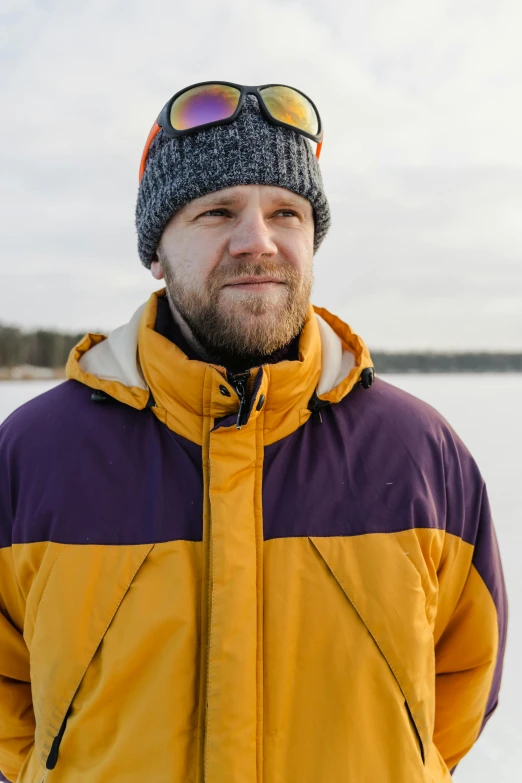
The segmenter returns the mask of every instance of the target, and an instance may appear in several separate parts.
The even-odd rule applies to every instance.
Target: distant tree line
[[[466,352],[462,353],[414,352],[398,353],[394,352],[370,351],[377,373],[402,373],[415,372],[422,373],[445,372],[522,372],[522,353],[510,353]],[[24,365],[53,368],[60,368],[64,366],[71,349],[82,338],[84,333],[74,334],[67,334],[49,330],[40,330],[29,332],[13,327],[0,325],[0,366],[9,368]]]
[[[2,326],[0,323],[0,367],[13,367],[23,365],[31,365],[40,367],[59,368],[65,365],[68,355],[73,346],[80,340],[84,333],[73,335],[47,330],[38,330],[31,332],[26,332],[14,327]]]
[[[392,352],[370,351],[377,372],[386,373],[409,373],[413,372],[424,373],[509,372],[522,372],[522,353],[461,352],[463,353],[413,352],[396,353]]]

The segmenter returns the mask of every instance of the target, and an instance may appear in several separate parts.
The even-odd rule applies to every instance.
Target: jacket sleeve
[[[5,436],[0,427],[0,771],[0,780],[15,781],[22,765],[34,742],[35,722],[31,695],[29,653],[23,637],[25,601],[16,577],[12,543],[12,519],[9,482],[9,470],[6,464],[5,452],[2,447]]]
[[[485,484],[471,455],[456,437],[445,450],[445,471],[447,524],[444,549],[438,572],[439,596],[435,635],[436,697],[434,742],[451,771],[479,737],[485,724],[497,707],[506,639],[507,603],[502,567]]]

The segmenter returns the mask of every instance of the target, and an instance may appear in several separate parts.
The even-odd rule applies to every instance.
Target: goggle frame
[[[316,158],[320,157],[324,135],[322,121],[318,110],[314,102],[302,91],[289,85],[274,83],[259,85],[242,85],[225,81],[210,80],[190,85],[179,91],[169,99],[160,112],[148,135],[142,155],[139,172],[139,181],[141,181],[144,173],[149,150],[155,136],[162,130],[170,139],[194,134],[202,130],[231,123],[236,119],[240,112],[247,95],[254,95],[257,99],[261,112],[267,121],[277,126],[288,128],[308,138],[317,143]],[[233,114],[229,117],[182,130],[178,130],[173,127],[170,120],[171,107],[178,98],[190,90],[207,85],[221,85],[236,88],[239,92],[238,104]],[[306,99],[314,109],[318,122],[318,134],[311,134],[296,126],[279,120],[272,115],[266,106],[262,97],[261,91],[270,87],[283,87],[295,91]]]

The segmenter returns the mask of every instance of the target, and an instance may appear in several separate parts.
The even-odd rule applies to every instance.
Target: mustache
[[[239,261],[241,262],[229,263],[223,266],[218,266],[211,274],[208,279],[209,286],[214,290],[220,289],[230,281],[243,278],[262,277],[269,277],[273,278],[279,282],[294,286],[300,282],[300,274],[295,268],[287,264],[270,261],[260,262]]]

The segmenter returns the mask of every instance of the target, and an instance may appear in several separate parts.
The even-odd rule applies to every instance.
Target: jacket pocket
[[[35,742],[37,756],[44,769],[53,769],[57,762],[60,744],[66,729],[67,717],[75,695],[95,654],[102,642],[117,612],[141,566],[154,544],[132,546],[74,545],[64,547],[53,568],[39,605],[30,650],[31,680],[36,723]]]
[[[433,635],[425,612],[426,601],[420,576],[393,534],[368,534],[354,537],[310,537],[311,542],[370,634],[394,677],[402,693],[409,721],[424,765],[431,746],[433,733],[435,667]]]

